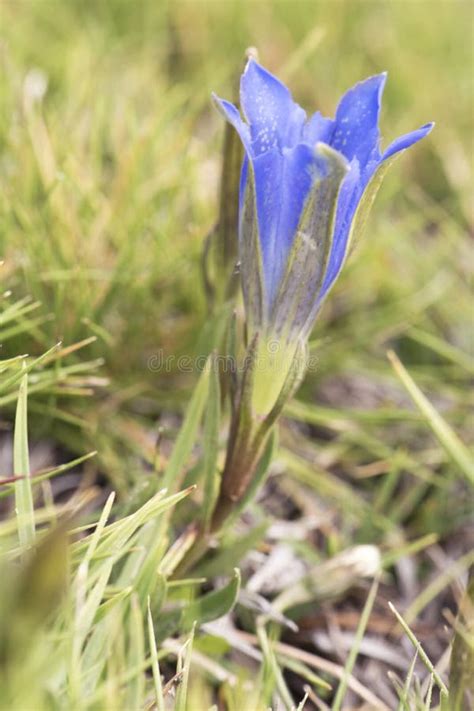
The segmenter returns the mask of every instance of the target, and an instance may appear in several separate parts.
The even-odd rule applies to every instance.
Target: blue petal
[[[363,190],[360,179],[360,168],[357,158],[353,158],[348,172],[341,185],[338,200],[333,243],[323,284],[319,297],[318,302],[322,300],[325,295],[336,279],[342,267],[346,254],[347,243],[353,218],[362,194]]]
[[[435,124],[429,123],[418,129],[400,137],[393,142],[379,159],[372,157],[361,172],[355,158],[351,164],[351,168],[341,187],[338,203],[338,207],[335,226],[335,236],[326,274],[320,294],[319,301],[324,297],[336,279],[343,265],[346,254],[347,242],[356,210],[366,187],[380,163],[397,153],[406,149],[427,135],[432,129]]]
[[[261,155],[253,160],[255,179],[257,211],[262,252],[265,284],[268,305],[272,304],[285,268],[288,255],[301,215],[304,204],[314,180],[324,174],[324,160],[317,156],[315,150],[304,144],[300,144],[294,148],[286,150],[282,153],[276,150]]]
[[[395,154],[408,148],[429,134],[434,126],[433,121],[417,129],[398,138],[390,144],[383,154],[382,159],[385,160]]]
[[[333,120],[322,116],[320,112],[316,112],[310,119],[303,129],[303,140],[313,146],[320,142],[329,144],[333,133],[334,124]]]
[[[241,78],[241,102],[245,116],[250,126],[253,153],[257,156],[275,149],[289,148],[294,146],[300,141],[302,129],[306,119],[306,113],[292,99],[290,92],[279,80],[262,67],[255,60],[250,59]]]
[[[334,129],[330,145],[343,153],[350,162],[354,157],[358,160],[362,171],[369,160],[379,159],[379,143],[380,139],[378,125],[382,95],[386,79],[386,73],[382,73],[357,84],[342,97],[337,109]]]
[[[212,94],[213,101],[218,110],[222,113],[229,123],[236,129],[247,152],[251,154],[251,143],[249,127],[244,123],[238,110],[233,104],[223,99],[220,99],[217,95]]]

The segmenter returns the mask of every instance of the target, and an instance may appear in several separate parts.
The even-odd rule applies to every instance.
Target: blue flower
[[[321,304],[340,272],[352,242],[362,228],[384,173],[393,158],[429,133],[434,124],[428,124],[397,139],[381,153],[380,146],[379,117],[386,74],[377,75],[357,84],[342,97],[334,119],[325,118],[318,111],[308,120],[305,111],[294,102],[288,89],[275,77],[251,58],[241,78],[240,94],[243,118],[235,105],[214,96],[217,105],[237,131],[245,149],[240,192],[239,247],[244,298],[250,329],[290,340],[307,338]]]

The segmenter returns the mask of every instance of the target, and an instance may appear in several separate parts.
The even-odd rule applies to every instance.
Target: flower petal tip
[[[214,92],[211,92],[211,100],[213,105],[220,111],[222,110],[221,103],[222,99]]]
[[[244,69],[243,74],[244,74],[255,65],[260,66],[258,62],[254,56],[249,56],[247,59]]]
[[[333,148],[329,145],[321,141],[318,141],[315,146],[315,151],[318,155],[334,164],[335,162],[338,166],[338,167],[346,172],[350,169],[350,164],[346,157],[339,151]]]
[[[401,136],[391,143],[382,155],[382,160],[385,160],[407,149],[428,135],[432,130],[435,124],[434,122],[430,122],[417,129]]]
[[[273,75],[258,62],[254,57],[250,56],[247,61],[245,65],[244,70],[241,77],[241,82],[245,78],[250,80],[258,75],[262,76],[265,78],[277,79]]]
[[[359,89],[367,88],[372,86],[377,89],[378,98],[380,99],[383,93],[388,77],[388,71],[384,71],[377,74],[372,75],[356,83],[351,89]]]
[[[241,139],[245,149],[250,156],[252,153],[250,136],[248,126],[243,121],[239,111],[233,104],[219,97],[214,93],[211,94],[213,104],[221,115],[233,126],[238,133]]]
[[[237,108],[230,102],[224,99],[221,99],[218,95],[213,92],[211,95],[212,102],[218,111],[222,116],[239,130],[240,126],[242,122],[240,114]]]

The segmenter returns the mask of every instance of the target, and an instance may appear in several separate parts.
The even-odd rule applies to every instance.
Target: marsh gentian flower
[[[397,139],[381,153],[380,147],[379,116],[386,73],[371,77],[357,84],[342,97],[334,119],[325,118],[318,111],[308,120],[305,111],[294,102],[288,89],[275,77],[251,58],[241,78],[240,93],[243,115],[230,103],[215,96],[216,104],[237,131],[245,149],[240,189],[239,244],[243,292],[250,335],[257,332],[262,343],[279,343],[282,347],[277,365],[284,372],[297,345],[306,342],[322,302],[340,273],[351,244],[363,226],[384,172],[395,156],[428,134],[434,124],[428,124]]]
[[[294,102],[288,89],[275,77],[251,58],[242,76],[240,94],[244,119],[232,104],[215,96],[216,103],[239,134],[246,152],[241,181],[240,240],[241,269],[246,298],[258,290],[247,283],[255,268],[262,268],[261,302],[246,304],[256,328],[272,323],[278,330],[282,330],[280,300],[284,301],[295,286],[291,279],[289,260],[305,254],[306,269],[295,269],[294,278],[305,277],[308,281],[297,286],[301,299],[290,327],[293,334],[310,330],[318,306],[340,273],[357,216],[368,187],[380,170],[394,156],[426,136],[434,124],[428,124],[397,139],[382,153],[380,149],[379,116],[386,74],[380,74],[357,84],[342,97],[334,119],[325,118],[318,111],[308,120],[303,109]],[[253,232],[257,234],[260,257],[254,264]],[[301,244],[292,250],[298,237]]]

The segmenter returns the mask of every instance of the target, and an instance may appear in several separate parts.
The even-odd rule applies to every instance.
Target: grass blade
[[[373,582],[363,609],[352,647],[344,668],[344,675],[339,684],[336,693],[332,707],[332,711],[339,711],[341,707],[347,688],[348,682],[348,678],[351,674],[358,655],[359,650],[377,593],[379,582],[377,577]]]
[[[469,482],[474,486],[474,461],[470,453],[467,448],[437,411],[418,387],[394,352],[389,350],[387,354],[392,366],[410,396],[425,418],[427,423],[448,454],[464,474]]]
[[[154,626],[150,606],[150,598],[148,598],[148,611],[147,615],[148,623],[148,633],[151,658],[151,664],[153,676],[155,695],[156,705],[157,711],[165,711],[165,704],[163,694],[163,690],[159,665],[155,634],[154,631]]]
[[[209,361],[201,375],[193,394],[187,410],[186,415],[177,438],[170,458],[164,474],[162,485],[171,492],[179,488],[181,473],[194,445],[200,421],[207,399],[210,370]]]
[[[129,626],[129,651],[127,665],[128,669],[136,669],[137,672],[127,685],[127,692],[126,707],[132,709],[139,709],[142,705],[142,701],[145,694],[145,677],[141,671],[145,665],[145,644],[143,619],[137,594],[135,593],[132,597],[130,603],[129,618],[128,622]]]
[[[186,711],[187,707],[187,700],[189,677],[193,645],[194,637],[194,625],[190,635],[190,636],[178,658],[177,673],[181,675],[181,679],[176,698],[175,711]]]
[[[19,541],[22,546],[29,546],[33,543],[35,536],[35,526],[33,500],[31,483],[28,444],[27,417],[27,388],[28,378],[25,373],[20,385],[15,421],[14,440],[14,475],[22,477],[15,482],[15,502]]]
[[[211,361],[211,366],[208,401],[205,418],[204,431],[204,441],[203,445],[204,453],[204,471],[202,519],[206,529],[208,528],[217,498],[219,489],[219,481],[220,477],[217,468],[219,425],[220,421],[220,400],[221,396],[220,391],[219,374],[216,359],[213,357]]]
[[[390,601],[388,604],[390,609],[393,613],[401,626],[417,651],[419,657],[429,671],[433,676],[434,680],[443,694],[447,696],[448,694],[448,689],[440,677],[429,658],[414,634],[409,627],[403,618]]]
[[[287,686],[265,629],[265,624],[263,618],[257,622],[257,634],[264,658],[268,666],[281,699],[285,708],[290,711],[296,707]]]

